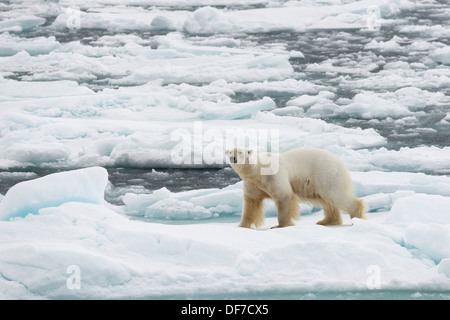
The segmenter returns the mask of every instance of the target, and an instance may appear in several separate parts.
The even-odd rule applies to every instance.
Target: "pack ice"
[[[449,28],[441,5],[433,2],[372,0],[350,1],[205,0],[185,1],[148,0],[38,1],[17,0],[0,5],[0,183],[25,179],[0,195],[0,299],[211,298],[226,299],[247,298],[449,298],[450,286],[450,148],[447,143],[450,120]],[[141,168],[172,182],[176,178],[161,170],[190,168],[230,170],[220,156],[215,163],[207,163],[208,150],[224,150],[227,136],[244,132],[277,133],[280,152],[302,147],[321,147],[338,155],[350,168],[357,196],[366,200],[368,221],[346,218],[342,227],[325,227],[314,224],[324,215],[321,209],[302,203],[302,219],[293,227],[269,230],[277,222],[274,203],[266,201],[266,223],[259,231],[237,228],[242,208],[242,182],[176,192],[167,187],[149,190],[141,186],[114,187],[108,175],[110,168]],[[172,153],[185,139],[187,145],[197,144],[176,163]],[[394,32],[383,34],[376,25],[368,25],[368,17]],[[249,143],[257,146],[259,135],[248,134]],[[443,17],[442,24],[428,25],[428,20]],[[118,194],[118,203],[112,204],[105,201]],[[52,173],[38,179],[42,169]],[[415,141],[397,145],[391,141]],[[431,12],[431,16],[421,17],[418,13]]]

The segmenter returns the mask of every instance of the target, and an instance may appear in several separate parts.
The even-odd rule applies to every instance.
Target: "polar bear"
[[[335,155],[325,150],[314,148],[304,148],[282,153],[259,153],[243,148],[234,148],[225,152],[231,166],[244,181],[244,201],[241,221],[239,226],[248,228],[261,226],[264,220],[263,205],[263,199],[270,198],[275,202],[278,213],[278,225],[273,228],[290,226],[294,225],[293,220],[298,220],[300,216],[299,209],[299,200],[322,206],[324,210],[324,219],[316,222],[321,225],[337,225],[342,224],[341,210],[348,212],[351,217],[366,219],[364,214],[365,208],[364,202],[353,195],[353,185],[349,171],[343,162]]]

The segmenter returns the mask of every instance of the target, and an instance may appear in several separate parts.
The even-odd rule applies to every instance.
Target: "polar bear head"
[[[233,168],[237,165],[248,165],[257,164],[257,163],[254,151],[250,149],[240,148],[232,148],[234,149],[226,150],[225,152],[230,164]]]
[[[261,175],[272,175],[277,173],[279,168],[279,159],[277,153],[276,155],[269,153],[257,153],[250,149],[240,148],[234,148],[225,151],[228,161],[233,169],[240,175],[256,174]]]

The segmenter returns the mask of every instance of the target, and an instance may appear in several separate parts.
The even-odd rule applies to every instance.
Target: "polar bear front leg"
[[[254,198],[248,195],[244,195],[244,199],[243,210],[241,220],[239,227],[250,228],[253,224],[256,228],[262,225],[264,221],[264,217],[263,208],[264,210],[263,202],[263,198]]]
[[[263,200],[269,197],[269,195],[254,185],[244,180],[244,199],[242,215],[241,220],[239,227],[251,228],[252,224],[256,227],[263,225],[264,221],[264,207]]]

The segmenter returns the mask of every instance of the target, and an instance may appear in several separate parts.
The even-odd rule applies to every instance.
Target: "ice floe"
[[[36,214],[0,222],[0,237],[2,298],[110,298],[213,297],[244,296],[274,292],[283,292],[298,296],[308,293],[318,295],[327,290],[346,292],[380,289],[384,290],[429,291],[445,294],[449,290],[448,267],[449,253],[447,249],[449,217],[446,210],[449,197],[411,192],[407,195],[394,197],[391,212],[368,213],[368,221],[352,219],[353,227],[329,228],[313,224],[322,214],[318,212],[304,216],[296,226],[284,229],[260,231],[237,228],[235,223],[219,223],[168,225],[131,220],[118,213],[114,207],[74,198],[58,186],[75,186],[86,178],[96,180],[92,172],[103,174],[99,168],[72,171],[63,177],[60,173],[20,184],[22,193],[33,189],[34,199],[41,204]],[[130,196],[127,201],[138,207],[146,207],[146,213],[162,218],[160,210],[164,208],[166,214],[182,214],[185,219],[194,219],[187,214],[204,215],[206,206],[221,212],[229,210],[240,198],[238,185],[224,190],[197,190],[189,193],[173,194],[163,189],[144,198],[134,199]],[[2,206],[20,203],[22,199],[12,192],[4,197]],[[416,174],[416,187],[427,180],[431,184],[434,177]],[[60,205],[43,201],[54,196],[62,196]],[[101,190],[100,182],[94,182],[96,190]],[[379,272],[379,277],[373,278],[373,269]],[[387,172],[384,177],[388,184],[391,178]],[[29,210],[35,210],[38,206],[30,203]],[[229,205],[217,206],[220,201]],[[411,180],[409,173],[404,180]],[[396,179],[401,179],[402,175],[398,173]],[[379,190],[386,190],[380,184]],[[47,191],[38,193],[38,189]]]
[[[103,168],[97,168],[93,167],[84,169],[59,173],[36,179],[20,183],[9,189],[0,205],[0,220],[6,220],[17,217],[23,217],[31,213],[37,214],[40,209],[48,207],[58,206],[66,202],[74,201],[98,204],[103,204],[104,192],[108,178],[107,171]]]

